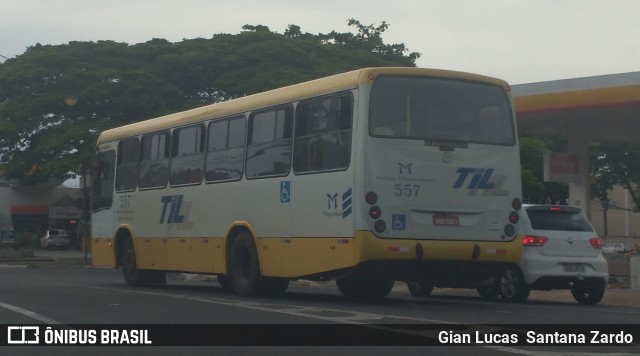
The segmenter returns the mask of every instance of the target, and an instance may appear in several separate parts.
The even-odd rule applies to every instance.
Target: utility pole
[[[615,204],[606,197],[602,202],[603,211],[604,227],[604,236],[607,237],[608,235],[608,210],[615,206]]]

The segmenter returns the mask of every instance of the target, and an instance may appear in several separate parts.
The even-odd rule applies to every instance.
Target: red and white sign
[[[575,183],[579,181],[580,164],[578,155],[572,154],[548,152],[544,156],[544,180],[548,182],[571,182]]]
[[[433,224],[437,226],[459,226],[460,224],[459,217],[456,215],[444,214],[440,214],[438,215],[433,215]]]

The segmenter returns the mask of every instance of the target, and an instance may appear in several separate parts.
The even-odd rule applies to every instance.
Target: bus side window
[[[133,138],[120,141],[118,145],[116,178],[116,191],[128,191],[135,190],[138,184],[139,156],[139,142],[138,138]]]
[[[202,125],[196,125],[192,126],[173,130],[172,141],[171,167],[170,182],[171,185],[176,185],[197,184],[201,183],[203,175],[204,151],[204,130]]]
[[[140,188],[161,188],[166,186],[169,178],[169,143],[170,141],[168,132],[159,133],[144,135],[142,138],[142,147],[140,167],[140,173],[139,184]]]
[[[245,131],[246,124],[244,116],[238,118],[221,120],[210,122],[208,129],[208,141],[205,178],[207,182],[238,180],[242,178],[244,163]]]
[[[286,107],[259,112],[251,114],[249,121],[249,128],[246,164],[246,178],[256,178],[287,175],[290,171],[291,159],[291,141],[293,121],[292,118],[292,111],[290,107]]]
[[[348,167],[350,159],[352,118],[352,101],[350,95],[316,100],[299,104],[296,111],[296,129],[294,143],[294,173],[306,173],[340,169],[344,169]]]

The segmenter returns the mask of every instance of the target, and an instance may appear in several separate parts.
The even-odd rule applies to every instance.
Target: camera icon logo
[[[39,332],[40,330],[38,326],[8,326],[7,337],[7,344],[39,344]]]

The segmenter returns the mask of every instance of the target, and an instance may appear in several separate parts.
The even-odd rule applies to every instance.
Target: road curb
[[[0,257],[0,264],[7,263],[19,263],[40,262],[56,262],[57,260],[56,258],[48,257]]]

